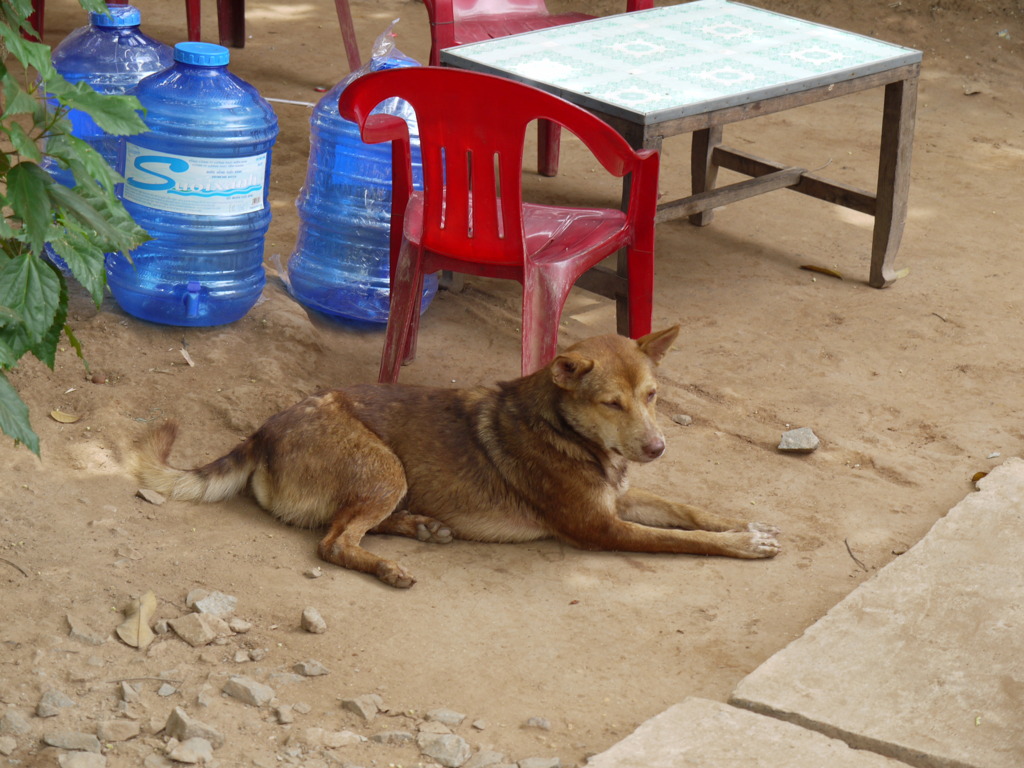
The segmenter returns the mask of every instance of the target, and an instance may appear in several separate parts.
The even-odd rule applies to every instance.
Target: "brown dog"
[[[410,587],[415,580],[400,566],[359,546],[366,533],[396,534],[444,543],[456,538],[490,542],[519,542],[554,537],[582,549],[661,553],[687,553],[752,558],[773,557],[779,550],[774,527],[720,516],[627,487],[628,461],[649,462],[662,455],[666,443],[655,422],[656,385],[654,368],[678,336],[678,326],[634,340],[614,335],[596,337],[577,343],[540,372],[491,388],[447,389],[394,385],[365,385],[319,393],[274,416],[230,454],[191,471],[172,468],[166,463],[178,428],[170,421],[149,434],[135,457],[134,470],[142,484],[176,499],[218,502],[249,487],[259,504],[283,521],[303,527],[330,527],[317,550],[323,560],[374,575],[394,587]]]

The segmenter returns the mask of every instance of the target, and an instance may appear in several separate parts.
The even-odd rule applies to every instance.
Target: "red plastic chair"
[[[659,159],[655,150],[634,151],[617,132],[594,115],[558,97],[514,81],[468,71],[433,67],[412,67],[373,72],[356,79],[344,89],[339,101],[340,115],[360,125],[364,142],[392,142],[391,286],[390,311],[379,381],[396,382],[401,362],[410,362],[415,355],[424,275],[441,270],[520,281],[523,286],[522,327],[522,371],[525,376],[547,364],[556,354],[558,324],[567,295],[580,275],[623,247],[628,253],[629,333],[634,339],[650,332],[652,316],[654,225]],[[531,121],[544,118],[574,133],[613,177],[630,176],[628,210],[563,207],[523,203],[521,178],[526,129]],[[409,130],[403,118],[370,112],[391,96],[409,101],[416,113],[422,154],[424,191],[413,191]],[[483,101],[501,105],[501,109],[480,109]]]
[[[433,66],[439,65],[440,49],[475,42],[587,20],[595,17],[582,13],[550,14],[543,0],[423,0],[428,12],[432,44],[429,63]],[[538,172],[546,176],[557,175],[560,144],[559,130],[548,122],[538,124]],[[653,8],[653,0],[627,0],[627,12]]]

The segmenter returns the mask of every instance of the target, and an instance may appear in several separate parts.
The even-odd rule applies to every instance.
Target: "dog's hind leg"
[[[404,569],[395,562],[379,556],[363,548],[360,544],[365,534],[380,524],[382,518],[386,519],[404,494],[404,490],[396,496],[386,495],[381,498],[366,498],[357,500],[338,510],[333,519],[329,530],[319,544],[318,553],[323,560],[350,569],[373,575],[388,585],[399,588],[410,588],[416,580]]]
[[[453,535],[450,529],[440,521],[428,516],[410,514],[404,509],[393,513],[375,527],[368,532],[375,534],[386,534],[404,536],[417,539],[421,541],[435,543],[450,543],[453,539]]]

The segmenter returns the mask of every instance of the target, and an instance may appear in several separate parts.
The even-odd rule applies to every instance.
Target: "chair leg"
[[[226,46],[238,48],[243,48],[245,44],[245,7],[244,0],[217,0],[218,22],[218,29],[220,44]]]
[[[186,15],[187,37],[188,41],[193,42],[201,41],[201,13],[200,0],[186,0]]]
[[[35,39],[42,42],[44,34],[45,0],[33,0],[32,5],[32,11],[28,17],[28,21],[36,32],[38,37],[34,38],[30,37],[27,33],[23,33],[23,37],[27,39]]]
[[[654,263],[653,252],[630,249],[627,252],[628,274],[628,334],[630,338],[637,339],[651,332],[653,317]]]
[[[521,370],[523,376],[531,374],[547,365],[557,355],[558,333],[561,315],[567,297],[573,283],[560,273],[547,273],[542,276],[534,272],[526,272],[523,287],[522,330],[522,347]]]
[[[547,120],[538,120],[538,173],[544,176],[552,177],[557,175],[560,151],[560,139],[561,129],[559,125]]]
[[[335,0],[336,10],[350,73],[362,66],[350,7],[349,0]]]
[[[411,362],[415,355],[416,339],[418,333],[420,301],[423,289],[422,258],[417,248],[403,241],[396,268],[391,276],[390,285],[390,304],[384,349],[382,355],[378,379],[380,383],[397,383],[401,364]]]

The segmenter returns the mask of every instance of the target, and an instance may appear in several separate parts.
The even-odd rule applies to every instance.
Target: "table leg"
[[[720,125],[693,132],[691,150],[691,196],[714,189],[717,180],[718,166],[713,163],[712,156],[715,147],[722,143],[723,129]],[[706,226],[711,223],[714,213],[713,208],[690,216],[689,220],[691,224],[699,226]]]
[[[869,284],[877,288],[884,288],[902,276],[893,266],[901,240],[907,211],[912,143],[915,123],[918,79],[913,78],[888,84],[885,89],[876,205]]]

